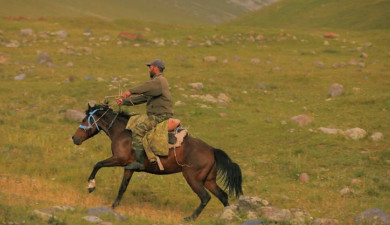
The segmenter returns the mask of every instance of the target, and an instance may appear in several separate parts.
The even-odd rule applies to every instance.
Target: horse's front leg
[[[95,179],[96,174],[100,168],[101,169],[103,167],[107,167],[120,166],[120,160],[116,157],[111,157],[107,159],[106,159],[95,164],[95,165],[88,179],[88,189],[89,193],[93,192],[94,191],[96,186]]]
[[[118,206],[121,199],[123,195],[126,190],[129,183],[134,172],[133,170],[129,170],[125,169],[124,172],[123,178],[118,192],[118,195],[115,201],[112,206],[112,208],[114,208]]]

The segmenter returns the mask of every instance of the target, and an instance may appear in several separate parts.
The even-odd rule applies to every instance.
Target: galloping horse
[[[206,189],[216,196],[224,206],[229,206],[227,193],[218,186],[216,181],[218,173],[220,175],[225,187],[230,195],[237,197],[242,194],[242,177],[241,170],[238,164],[234,163],[224,151],[212,147],[201,140],[187,135],[184,140],[182,145],[175,149],[170,149],[168,157],[160,157],[161,162],[165,169],[161,171],[157,165],[151,163],[147,160],[144,161],[145,167],[144,172],[160,175],[165,174],[169,174],[181,172],[189,185],[198,196],[201,202],[197,209],[186,220],[195,220],[200,214],[211,198]],[[78,145],[102,131],[106,133],[111,140],[112,157],[96,163],[88,180],[90,194],[95,188],[95,176],[99,169],[103,167],[125,166],[130,164],[135,160],[132,149],[131,130],[125,129],[128,121],[131,115],[124,112],[115,113],[108,105],[98,105],[91,107],[88,103],[88,108],[86,111],[86,117],[82,120],[81,124],[72,137],[74,144]],[[114,208],[118,205],[123,195],[126,190],[132,176],[135,171],[131,170],[125,169],[121,185],[115,201],[112,206]]]

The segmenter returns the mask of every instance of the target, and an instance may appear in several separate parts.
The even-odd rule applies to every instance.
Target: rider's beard
[[[150,78],[152,79],[156,74],[153,70],[151,71],[150,72]]]

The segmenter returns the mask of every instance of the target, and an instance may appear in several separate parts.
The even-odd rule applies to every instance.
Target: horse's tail
[[[221,179],[225,186],[225,189],[227,189],[229,194],[232,195],[234,194],[237,198],[241,195],[243,194],[242,187],[242,175],[241,170],[238,164],[234,163],[225,152],[219,149],[214,149],[214,154],[216,162],[218,175],[219,174],[221,177]]]

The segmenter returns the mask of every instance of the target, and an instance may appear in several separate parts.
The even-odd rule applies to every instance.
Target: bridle
[[[101,108],[99,109],[95,109],[94,111],[90,112],[87,120],[88,122],[88,126],[80,125],[79,128],[83,129],[85,131],[89,130],[93,128],[93,125],[91,123],[91,118],[93,121],[93,123],[96,127],[99,132],[100,130],[100,129],[97,123],[100,119],[104,117],[104,115],[111,109],[109,108],[96,120],[94,116],[93,116],[97,111],[101,111],[105,110]],[[109,126],[108,129],[110,129],[118,115],[119,114],[117,114]]]

